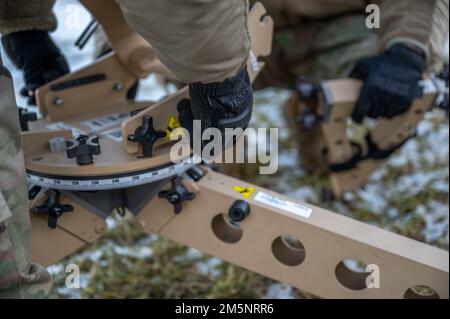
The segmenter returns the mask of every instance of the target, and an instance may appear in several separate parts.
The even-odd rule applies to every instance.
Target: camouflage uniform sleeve
[[[387,48],[398,42],[408,43],[417,46],[423,49],[427,55],[430,66],[441,64],[443,48],[445,43],[449,28],[449,0],[383,0],[381,3],[381,25],[382,23],[380,38],[382,48]]]
[[[52,12],[52,8],[55,0],[0,0],[0,33],[4,34],[21,31],[32,30],[55,31],[57,24],[56,19]]]
[[[45,268],[30,262],[30,247],[31,229],[27,195],[27,190],[23,157],[21,146],[18,113],[14,98],[12,80],[9,73],[2,65],[0,56],[0,298],[43,298],[47,296],[52,286],[52,280]]]

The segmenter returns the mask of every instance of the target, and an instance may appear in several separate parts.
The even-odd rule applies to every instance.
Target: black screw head
[[[242,200],[236,200],[230,208],[228,212],[228,215],[231,221],[238,223],[241,222],[247,218],[250,213],[251,207],[250,209],[250,205],[246,202]]]
[[[81,145],[85,145],[87,141],[90,138],[86,135],[80,135],[75,138],[77,142]]]
[[[300,99],[304,100],[309,99],[314,97],[317,92],[317,86],[315,85],[311,82],[306,77],[302,77],[298,80],[297,87],[297,91],[299,95]]]
[[[312,130],[316,126],[319,121],[317,114],[308,108],[306,108],[300,115],[298,120],[301,128],[304,131],[308,131]]]
[[[175,204],[179,202],[180,202],[181,198],[179,194],[177,193],[170,193],[167,198],[170,203]]]

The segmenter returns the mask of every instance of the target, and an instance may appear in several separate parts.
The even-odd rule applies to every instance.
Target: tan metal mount
[[[135,214],[137,224],[146,233],[157,234],[193,247],[253,271],[305,290],[322,297],[345,298],[402,298],[407,297],[448,298],[448,284],[449,258],[447,252],[322,209],[211,171],[205,167],[200,167],[204,177],[195,180],[182,172],[166,176],[157,182],[115,190],[107,188],[93,193],[77,192],[76,185],[94,183],[103,178],[111,183],[119,181],[124,173],[138,174],[139,170],[157,168],[169,164],[168,155],[169,144],[165,143],[155,149],[155,156],[149,159],[139,158],[136,148],[124,149],[122,141],[110,139],[106,132],[114,128],[125,136],[134,130],[145,113],[165,122],[176,109],[177,101],[187,96],[186,87],[164,101],[154,105],[126,101],[123,94],[111,94],[111,86],[120,78],[125,88],[140,75],[140,71],[128,65],[135,47],[149,49],[141,40],[133,35],[137,45],[130,46],[130,52],[123,48],[122,37],[112,41],[116,52],[85,69],[57,80],[52,84],[98,73],[107,74],[107,80],[58,91],[51,90],[51,84],[40,89],[37,101],[46,118],[30,124],[30,132],[23,133],[23,144],[29,178],[30,184],[43,183],[48,179],[54,183],[52,189],[61,189],[60,203],[73,206],[73,211],[58,217],[56,229],[49,229],[45,215],[37,215],[32,211],[48,199],[42,193],[30,202],[33,235],[32,259],[44,265],[49,265],[93,242],[104,234],[106,227],[105,219],[112,211],[118,196],[127,195],[127,206],[135,199],[140,204],[128,209]],[[49,139],[56,137],[71,138],[74,130],[81,130],[100,135],[102,151],[93,164],[80,166],[60,153],[52,153],[48,146]],[[265,9],[259,4],[252,9],[249,19],[251,35],[254,43],[249,72],[254,79],[262,66],[254,58],[269,54],[274,21],[265,16]],[[166,199],[155,196],[161,190],[170,190],[169,176],[184,174],[180,184],[190,193],[189,200],[181,203],[182,211],[174,215],[174,206]],[[116,20],[122,19],[114,2],[86,0],[84,4],[94,13],[104,26],[114,28],[115,24],[106,20],[112,17]],[[86,126],[86,121],[142,108],[146,109],[122,124],[113,121],[114,125],[95,130]],[[343,262],[351,257],[369,266],[362,273],[352,272]],[[231,218],[237,199],[250,212],[241,219]],[[426,295],[417,295],[416,285],[428,286],[432,292]],[[107,17],[95,14],[100,7],[107,13],[103,6],[114,7]],[[117,32],[132,33],[131,29],[122,25]],[[61,188],[61,184],[72,180],[72,188]],[[55,97],[60,97],[64,103],[54,106]],[[369,269],[376,270],[372,275],[364,272]],[[52,130],[52,125],[60,129]]]
[[[359,80],[349,79],[341,79],[323,82],[318,97],[317,104],[311,103],[307,105],[299,100],[297,96],[292,97],[285,106],[288,121],[293,130],[292,134],[297,137],[297,141],[307,169],[321,173],[329,172],[333,192],[336,198],[341,198],[345,192],[356,190],[365,184],[376,169],[383,162],[384,158],[364,158],[368,151],[368,141],[351,141],[348,135],[348,123],[359,95],[362,84]],[[422,97],[416,99],[408,112],[392,119],[380,118],[377,122],[375,127],[369,133],[372,142],[382,151],[387,151],[395,148],[405,142],[415,134],[415,129],[426,113],[433,105],[439,93],[431,79],[423,80],[424,92]],[[308,130],[302,130],[297,120],[306,106],[313,109],[321,120],[319,124]],[[361,149],[362,159],[353,167],[337,171],[330,170],[329,166],[345,163],[353,158],[358,151],[355,142]]]

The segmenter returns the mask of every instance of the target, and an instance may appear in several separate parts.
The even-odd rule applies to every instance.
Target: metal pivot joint
[[[44,204],[35,208],[35,213],[48,215],[48,228],[55,229],[57,225],[57,221],[59,217],[60,217],[65,213],[69,212],[73,212],[74,208],[70,205],[60,204],[60,193],[55,190],[50,190],[47,192],[48,198]]]
[[[93,155],[100,155],[101,151],[99,143],[99,138],[96,136],[89,137],[86,135],[80,135],[74,139],[66,142],[67,150],[67,157],[71,159],[76,157],[77,165],[86,165],[94,163]]]
[[[159,197],[167,199],[169,203],[173,205],[174,209],[174,213],[177,215],[181,213],[182,209],[182,201],[191,201],[195,198],[195,194],[188,191],[188,190],[182,183],[182,177],[177,177],[171,180],[171,186],[170,190],[162,191],[159,193]]]
[[[135,143],[139,143],[142,147],[142,155],[145,157],[153,157],[153,149],[154,145],[158,140],[163,138],[167,136],[166,132],[162,131],[155,131],[153,124],[153,118],[150,116],[143,116],[143,125],[138,127],[133,135],[128,135],[128,141]]]

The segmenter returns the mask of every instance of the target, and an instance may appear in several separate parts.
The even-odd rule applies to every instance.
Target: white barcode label
[[[129,117],[128,113],[121,112],[119,113],[115,113],[93,119],[88,120],[81,122],[81,125],[90,129],[90,131],[95,133],[116,126],[120,125],[123,121]]]
[[[292,202],[270,194],[260,191],[254,198],[254,200],[259,202],[281,210],[286,211],[304,218],[309,218],[313,211],[313,209],[297,203]]]
[[[113,140],[117,142],[122,142],[122,129],[119,127],[109,130],[108,130],[102,133],[102,135]]]
[[[49,129],[53,131],[67,130],[71,130],[72,132],[73,136],[85,135],[86,133],[82,130],[76,127],[70,125],[64,122],[54,122],[56,123],[52,123],[46,126]]]

